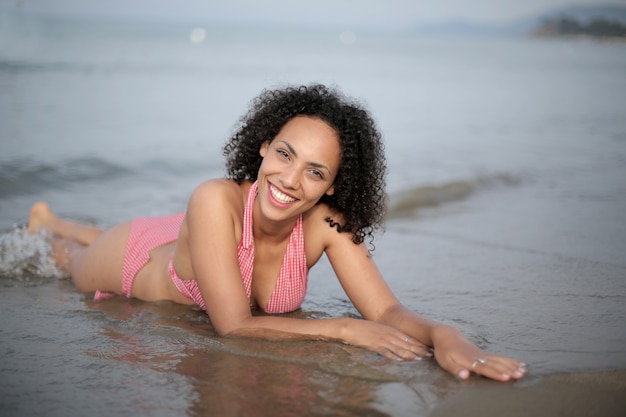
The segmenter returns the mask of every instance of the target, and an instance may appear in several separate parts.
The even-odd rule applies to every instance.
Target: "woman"
[[[320,85],[262,92],[241,121],[239,128],[225,148],[229,178],[207,181],[193,191],[186,212],[163,218],[139,218],[104,231],[60,219],[53,214],[45,203],[36,203],[31,210],[29,229],[32,233],[45,227],[58,236],[53,246],[57,264],[68,273],[79,291],[96,292],[96,299],[112,293],[149,301],[164,300],[199,306],[207,312],[218,335],[262,336],[268,334],[294,334],[313,339],[334,339],[367,348],[394,360],[414,360],[433,354],[443,368],[465,380],[473,372],[501,381],[522,378],[525,373],[525,364],[513,359],[487,354],[464,338],[457,329],[430,322],[402,306],[387,286],[371,257],[366,244],[383,219],[385,162],[380,134],[366,111],[337,92]],[[305,296],[308,270],[318,261],[325,252],[343,288],[364,319],[337,318],[318,320],[305,320],[267,315],[251,315],[252,308],[277,313],[298,309]]]

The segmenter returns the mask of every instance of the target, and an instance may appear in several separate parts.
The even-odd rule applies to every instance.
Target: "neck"
[[[258,207],[258,202],[255,202],[255,204],[252,216],[253,220],[252,225],[254,239],[273,242],[281,242],[288,238],[296,224],[298,217],[290,218],[280,221],[271,220],[264,217]]]

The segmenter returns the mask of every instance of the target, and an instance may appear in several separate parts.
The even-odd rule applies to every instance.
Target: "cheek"
[[[309,190],[309,195],[311,199],[318,200],[324,196],[328,192],[329,184],[325,182],[322,183],[318,181],[311,181],[308,188]]]
[[[271,166],[275,166],[275,161],[270,155],[266,155],[265,157],[261,159],[260,168],[261,169],[263,169],[268,170],[266,169],[273,167]]]

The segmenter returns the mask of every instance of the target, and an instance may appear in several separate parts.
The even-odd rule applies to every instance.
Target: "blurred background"
[[[331,415],[361,415],[378,412],[399,416],[427,409],[464,387],[430,362],[399,367],[332,345],[295,346],[225,341],[211,338],[206,316],[176,307],[118,300],[96,305],[78,293],[45,262],[47,246],[41,236],[28,236],[21,227],[33,202],[44,199],[61,216],[106,227],[137,216],[167,214],[185,209],[190,192],[203,180],[224,175],[222,148],[252,98],[264,89],[290,84],[326,83],[366,103],[384,135],[389,168],[388,187],[390,198],[385,233],[375,238],[375,260],[403,304],[431,318],[456,325],[482,347],[529,362],[532,375],[595,370],[626,369],[626,180],[626,1],[563,0],[373,1],[184,1],[0,0],[0,231],[0,277],[2,281],[0,325],[0,415],[69,415],[67,410],[124,415],[144,414],[148,403],[167,415],[202,415],[202,408],[246,403],[261,415],[275,415],[276,403],[257,405],[257,398],[274,398],[281,389],[280,406],[294,399]],[[312,272],[302,315],[316,317],[357,316],[324,259]],[[267,383],[245,386],[251,369],[257,369]],[[274,370],[277,363],[302,379],[288,382]],[[213,378],[214,358],[230,363]],[[243,358],[254,358],[248,366],[237,369]]]
[[[567,0],[501,1],[322,1],[306,4],[283,1],[111,1],[0,1],[0,185],[0,210],[4,227],[22,221],[35,193],[68,214],[89,213],[106,222],[118,222],[131,206],[135,212],[169,211],[181,207],[197,181],[223,173],[221,148],[250,100],[263,89],[286,84],[326,83],[366,102],[384,132],[390,165],[389,187],[391,194],[426,185],[444,186],[459,180],[472,183],[508,183],[544,173],[547,158],[561,165],[574,156],[561,155],[565,147],[578,149],[577,156],[605,129],[612,138],[623,135],[623,46],[612,41],[624,38],[610,31],[592,35],[588,27],[597,20],[626,25],[625,2],[606,5],[598,1],[571,3]],[[430,199],[435,202],[466,196],[470,189],[448,187]],[[572,19],[582,34],[571,35]],[[155,185],[167,188],[167,193],[154,192]],[[105,200],[109,209],[96,212]]]

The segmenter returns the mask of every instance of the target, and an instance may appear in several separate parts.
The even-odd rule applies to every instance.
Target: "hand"
[[[392,327],[371,321],[355,319],[346,319],[347,321],[344,327],[342,340],[349,344],[363,347],[380,354],[392,360],[420,360],[424,357],[428,357],[432,356],[430,348],[415,339],[400,331]]]
[[[525,364],[511,358],[488,354],[463,337],[458,329],[445,326],[439,326],[433,332],[434,356],[441,367],[462,379],[468,379],[471,372],[499,381],[506,381],[522,378],[526,372]]]

